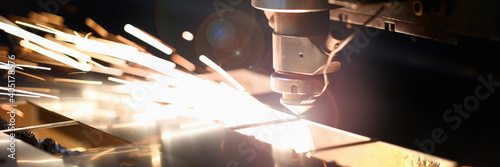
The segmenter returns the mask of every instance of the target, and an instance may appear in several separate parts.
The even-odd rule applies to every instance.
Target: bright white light
[[[170,70],[174,68],[175,68],[175,63],[159,58],[150,54],[137,51],[125,50],[112,49],[108,47],[100,48],[93,47],[89,45],[83,45],[77,44],[77,48],[83,50],[93,52],[110,56],[128,61],[136,63],[154,70],[165,74],[166,73]]]
[[[32,43],[28,41],[24,40],[23,39],[20,43],[20,45],[27,48],[46,56],[56,60],[70,66],[83,71],[89,71],[91,70],[91,66],[87,65],[89,64],[80,63],[71,59],[67,57],[64,57],[64,55],[60,55],[43,48]]]
[[[192,41],[194,38],[193,34],[188,31],[184,31],[182,34],[182,36],[185,40],[190,41]]]
[[[38,66],[26,65],[20,64],[16,64],[17,67],[23,67],[36,69],[47,70],[51,70],[51,68],[47,67]]]
[[[5,69],[7,70],[12,69],[7,65],[0,65],[0,69]]]
[[[97,92],[93,91],[94,90],[90,90],[84,89],[82,93],[84,98],[91,99],[96,99],[97,97]]]
[[[287,122],[278,124],[262,126],[257,127],[235,130],[240,133],[252,136],[255,136],[258,140],[269,143],[273,145],[273,147],[287,149],[293,149],[298,153],[302,153],[314,150],[314,144],[312,138],[311,133],[308,126],[308,122],[303,120],[296,120],[298,121]]]
[[[142,122],[146,122],[152,118],[148,118],[148,115],[143,113],[135,113],[133,116],[134,121]]]
[[[209,125],[209,126],[198,128],[196,128],[188,130],[183,130],[179,132],[171,133],[165,133],[161,135],[161,139],[167,139],[179,136],[185,135],[194,134],[206,131],[213,130],[216,128],[220,128],[220,126],[218,125]]]
[[[108,77],[108,80],[111,81],[124,84],[129,84],[132,82],[124,80],[112,77]]]
[[[127,24],[124,26],[124,30],[130,34],[149,44],[154,47],[167,54],[167,55],[171,55],[173,52],[173,50],[156,39],[147,34],[141,30],[129,24]]]
[[[11,95],[16,96],[25,97],[40,98],[40,96],[31,95],[19,94],[4,93],[0,93],[0,95],[4,95],[11,96]]]
[[[201,61],[208,66],[213,69],[229,81],[235,86],[238,90],[243,91],[246,89],[240,84],[224,70],[220,67],[205,56],[203,55],[202,55],[199,57],[200,61]]]

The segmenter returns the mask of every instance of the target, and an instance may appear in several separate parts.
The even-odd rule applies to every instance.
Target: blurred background
[[[451,128],[455,122],[444,122],[443,115],[447,109],[452,109],[454,104],[463,104],[466,97],[475,95],[476,87],[481,84],[477,77],[489,78],[500,83],[500,67],[496,57],[500,56],[499,41],[473,37],[459,36],[457,45],[381,30],[378,35],[369,38],[368,45],[356,53],[348,56],[340,54],[339,58],[342,63],[341,70],[330,75],[330,85],[327,93],[319,99],[316,106],[304,115],[309,120],[409,148],[422,151],[414,140],[431,139],[434,128],[442,128],[447,136],[446,142],[435,144],[434,155],[458,161],[461,165],[494,166],[498,164],[496,160],[500,153],[500,127],[497,123],[500,118],[496,112],[500,111],[500,92],[492,92],[487,99],[478,101],[479,107],[466,118],[462,118],[460,126],[456,129]],[[93,31],[84,22],[85,18],[91,18],[111,33],[134,39],[122,29],[125,24],[131,24],[151,34],[177,49],[177,53],[197,65],[201,65],[198,59],[198,55],[206,55],[217,63],[225,70],[246,69],[267,75],[273,73],[272,64],[271,29],[263,12],[252,7],[249,0],[245,0],[235,5],[222,0],[100,0],[60,0],[58,8],[50,8],[57,14],[63,17],[68,28],[78,31],[87,32]],[[1,1],[0,14],[5,17],[11,14],[25,17],[29,11],[46,11],[38,3],[44,1],[21,0],[17,1]],[[279,103],[280,94],[275,93],[255,94],[260,101],[287,112]],[[353,31],[348,24],[331,21],[331,28],[338,30],[348,37]],[[133,40],[155,55],[168,60],[170,57],[138,40]],[[5,46],[11,45],[3,30],[0,34],[0,45]],[[195,36],[191,42],[182,38],[183,31],[189,31]],[[202,69],[197,73],[207,72]],[[257,84],[270,85],[264,82]]]

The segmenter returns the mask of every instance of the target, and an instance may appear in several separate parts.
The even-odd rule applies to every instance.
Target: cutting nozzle
[[[315,99],[312,98],[312,96],[305,95],[291,94],[283,94],[282,98],[280,99],[280,103],[292,112],[297,115],[300,115],[308,110],[313,107],[313,102],[314,104]]]

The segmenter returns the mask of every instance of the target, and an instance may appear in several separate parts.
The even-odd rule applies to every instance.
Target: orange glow
[[[85,20],[85,24],[91,28],[96,32],[103,37],[107,37],[109,33],[101,26],[98,24],[93,20],[89,18],[86,18]]]
[[[91,161],[96,159],[114,150],[115,150],[115,148],[111,148],[111,149],[106,150],[99,153],[95,155],[90,158]]]
[[[194,71],[196,69],[195,65],[190,62],[181,56],[176,53],[175,53],[171,56],[171,60],[176,63],[180,65],[189,71]]]
[[[59,78],[55,78],[54,81],[57,82],[64,82],[71,83],[86,84],[101,85],[102,83],[102,81],[97,81],[81,80],[75,79]]]
[[[47,81],[45,79],[31,74],[20,71],[16,71],[16,73],[17,73],[28,76],[29,77],[43,81]]]
[[[24,113],[21,111],[15,108],[11,107],[8,105],[3,105],[0,107],[4,110],[9,111],[12,109],[16,110],[15,111],[15,114],[19,116],[20,117],[24,117]]]

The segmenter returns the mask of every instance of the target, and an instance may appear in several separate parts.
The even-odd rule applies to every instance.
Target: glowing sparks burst
[[[137,46],[129,46],[134,43],[118,36],[116,38],[129,44],[121,43],[94,37],[89,33],[81,35],[77,33],[73,35],[49,27],[16,21],[19,25],[49,33],[45,38],[29,32],[18,27],[4,18],[0,18],[0,28],[8,33],[21,38],[20,46],[62,63],[64,67],[69,67],[83,71],[98,72],[118,77],[108,77],[104,81],[67,78],[53,78],[52,80],[57,84],[61,83],[87,85],[104,88],[113,95],[108,95],[98,90],[83,88],[82,96],[75,99],[115,101],[133,101],[131,108],[141,111],[134,114],[133,119],[137,122],[150,122],[158,119],[175,117],[175,113],[166,111],[176,111],[206,122],[217,122],[224,126],[232,126],[291,118],[295,117],[270,108],[245,92],[245,88],[224,70],[204,55],[199,56],[199,60],[225,78],[231,86],[223,82],[218,83],[200,78],[191,74],[175,69],[176,64],[164,59],[156,57]],[[262,141],[267,142],[278,148],[294,149],[298,153],[307,152],[315,149],[306,121],[298,120],[269,126],[262,126],[237,130],[243,134],[253,136]],[[127,23],[124,27],[125,31],[165,53],[172,56],[172,60],[189,71],[194,71],[197,67],[192,63],[175,53],[175,49],[147,33]],[[76,116],[84,116],[93,115],[95,106],[88,106],[84,108],[76,107],[71,115]],[[85,22],[104,38],[113,35],[90,19]],[[19,90],[17,96],[36,97],[60,99],[56,96]],[[194,130],[176,134],[167,133],[162,135],[162,139],[207,130],[221,125],[214,125],[201,129],[193,128]],[[192,41],[195,36],[186,30],[181,36],[188,41]],[[52,69],[40,66],[18,65],[24,67],[45,70]],[[107,150],[96,155],[91,159],[97,159],[101,155],[114,150]],[[124,73],[130,75],[143,77],[141,79],[124,77]],[[77,75],[82,74],[81,72],[71,72],[70,74]],[[115,82],[113,87],[104,82]],[[240,51],[236,51],[235,55],[241,55]],[[62,100],[72,99],[70,96]],[[0,66],[3,70],[9,68]],[[116,115],[108,114],[110,118]],[[0,87],[3,91],[8,88]],[[142,67],[135,67],[136,63]],[[128,97],[121,97],[126,93]],[[162,105],[157,102],[168,104]]]

